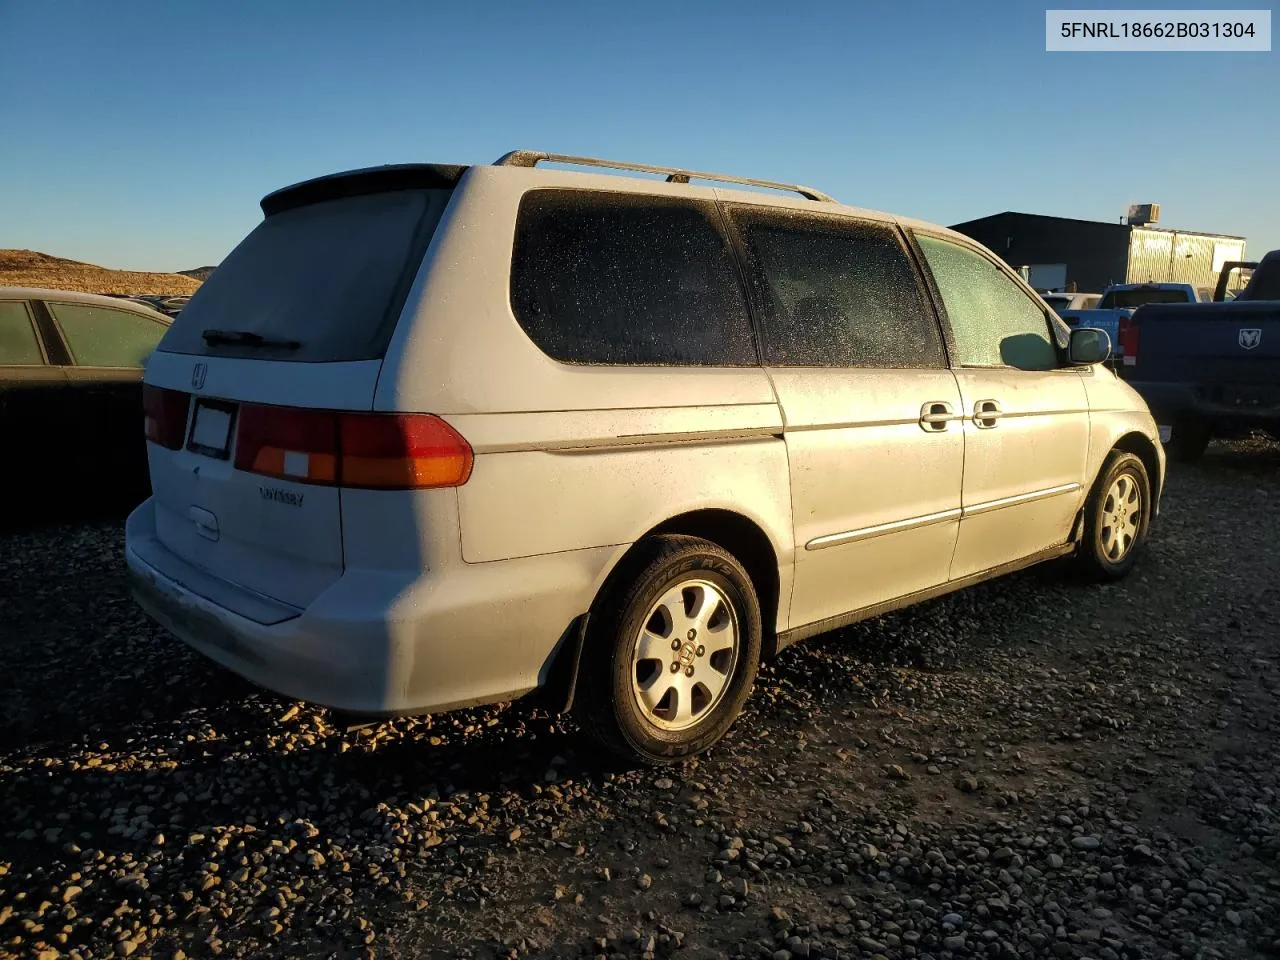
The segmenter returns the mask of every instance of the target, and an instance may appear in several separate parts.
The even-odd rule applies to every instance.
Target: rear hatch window
[[[1147,303],[1188,303],[1188,295],[1184,289],[1174,288],[1141,288],[1137,289],[1114,291],[1107,294],[1102,298],[1100,309],[1134,309]]]
[[[452,191],[432,188],[399,190],[341,197],[271,214],[238,245],[192,297],[157,348],[165,353],[313,362],[382,359],[423,256]]]

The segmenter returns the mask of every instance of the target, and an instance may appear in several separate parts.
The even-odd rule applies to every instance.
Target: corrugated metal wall
[[[1176,282],[1211,288],[1215,285],[1221,264],[1227,260],[1243,260],[1245,242],[1238,239],[1135,227],[1131,231],[1127,277],[1127,282]]]
[[[1065,282],[1082,292],[1101,292],[1108,284],[1128,282],[1185,282],[1200,287],[1214,287],[1222,261],[1245,259],[1243,239],[1182,232],[1155,228],[1018,213],[1010,211],[954,225],[954,229],[983,243],[1013,267],[1067,264]]]

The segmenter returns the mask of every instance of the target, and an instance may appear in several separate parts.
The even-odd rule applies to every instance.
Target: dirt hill
[[[191,277],[172,273],[155,273],[116,270],[27,250],[0,249],[0,286],[30,286],[91,293],[137,295],[179,295],[193,293],[200,285],[200,281]]]
[[[213,266],[204,266],[187,270],[178,271],[179,274],[185,276],[201,281],[207,280],[216,268]]]

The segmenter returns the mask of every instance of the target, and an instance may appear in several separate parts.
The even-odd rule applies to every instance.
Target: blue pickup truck
[[[1120,346],[1120,332],[1122,321],[1127,321],[1138,307],[1148,304],[1182,304],[1207,302],[1211,297],[1211,292],[1189,284],[1165,282],[1114,284],[1106,288],[1096,306],[1090,309],[1079,309],[1058,311],[1069,327],[1086,327],[1102,329],[1107,332],[1113,345],[1113,353],[1119,361],[1123,356]]]
[[[1267,254],[1254,271],[1248,285],[1230,302],[1190,303],[1151,303],[1141,306],[1123,323],[1118,345],[1123,354],[1122,377],[1144,397],[1155,418],[1171,458],[1185,462],[1199,459],[1213,436],[1227,436],[1261,428],[1280,440],[1280,249]]]

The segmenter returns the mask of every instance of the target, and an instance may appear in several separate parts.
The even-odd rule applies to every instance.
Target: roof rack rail
[[[834,198],[816,189],[801,185],[728,175],[644,164],[526,150],[515,150],[504,155],[495,162],[495,166],[533,167],[542,162],[598,167],[666,175],[666,183],[689,183],[691,179],[723,182],[793,192],[813,201],[836,203]]]

